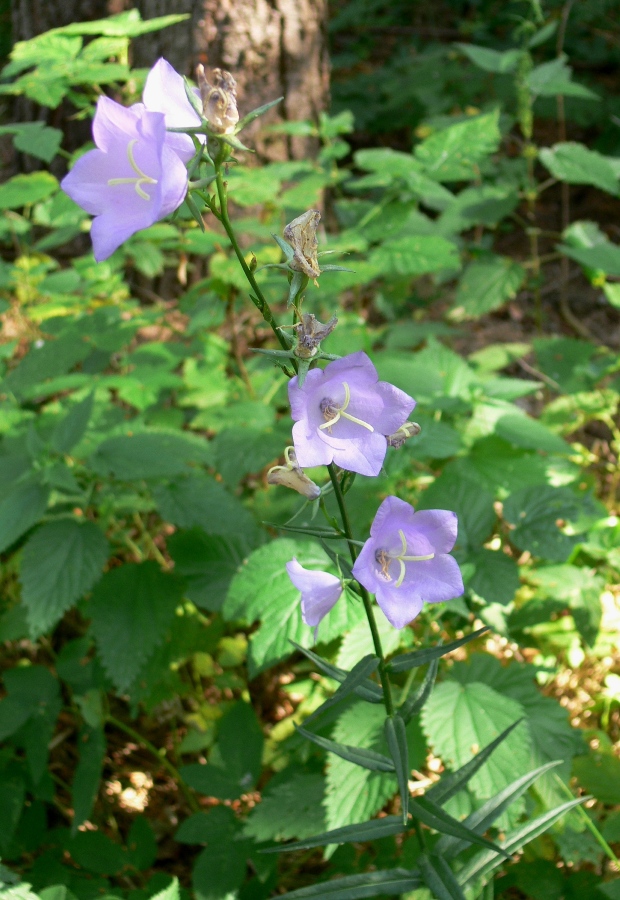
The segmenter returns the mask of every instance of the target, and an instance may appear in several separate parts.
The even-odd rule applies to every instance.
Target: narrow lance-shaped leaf
[[[470,642],[490,629],[485,626],[459,640],[454,641],[444,645],[440,645],[430,648],[426,648],[408,653],[399,655],[390,660],[388,664],[389,670],[395,673],[409,670],[412,668],[426,664],[434,659],[442,657],[448,653]]]
[[[441,807],[424,797],[420,797],[410,801],[410,808],[413,815],[428,826],[442,834],[449,834],[466,841],[471,844],[477,844],[498,853],[503,853],[499,846],[484,838],[467,828],[460,822],[451,816]],[[504,857],[509,858],[510,854],[506,853]]]
[[[463,822],[464,826],[479,834],[483,834],[503,812],[514,802],[545,772],[559,765],[562,761],[553,761],[542,766],[513,782],[468,816]],[[453,858],[469,844],[451,836],[443,836],[435,847],[435,851],[447,859]]]
[[[590,798],[584,796],[562,804],[562,805],[535,818],[509,834],[501,844],[504,854],[513,854],[519,850],[528,842],[534,839],[547,830],[568,811]],[[492,851],[488,850],[477,854],[470,860],[459,873],[458,880],[461,886],[465,888],[480,877],[484,877],[504,862],[504,856]]]
[[[257,118],[281,102],[285,97],[280,97],[255,109],[246,114],[236,125],[235,132],[238,133],[245,127]]]
[[[405,723],[409,722],[413,716],[418,714],[423,707],[431,693],[436,679],[439,664],[439,660],[435,659],[430,664],[424,680],[416,692],[406,699],[401,706],[399,712]]]
[[[419,857],[418,862],[424,883],[431,891],[435,900],[465,900],[464,894],[449,867],[438,857],[424,853]]]
[[[259,852],[264,853],[271,853],[283,851],[291,851],[305,849],[333,844],[356,842],[363,843],[402,833],[405,829],[401,816],[388,816],[383,818],[334,829],[301,841],[264,849]]]
[[[467,783],[482,766],[494,751],[508,736],[519,723],[524,720],[520,719],[506,728],[499,736],[485,747],[468,762],[456,771],[442,777],[441,781],[426,792],[425,796],[437,803],[444,804],[453,796],[465,787]]]
[[[339,682],[343,683],[349,673],[345,670],[331,664],[324,660],[317,654],[310,650],[303,647],[294,641],[291,641],[294,647],[314,663],[317,668],[327,676]],[[375,703],[383,703],[383,696],[380,686],[368,680],[355,688],[354,693],[362,699]]]
[[[390,759],[384,755],[374,751],[343,744],[334,741],[315,734],[297,725],[296,731],[301,735],[323,749],[336,755],[358,766],[375,771],[394,772],[394,765]]]
[[[408,783],[410,772],[405,724],[402,718],[398,714],[386,717],[385,726],[385,735],[390,753],[394,762],[401,799],[403,823],[406,824],[408,816],[409,794]]]
[[[72,824],[72,835],[76,833],[79,825],[89,818],[96,798],[101,778],[101,774],[106,746],[105,736],[102,728],[92,728],[85,726],[80,732],[78,743],[79,755],[79,760],[72,787],[72,795],[74,811],[74,816]]]
[[[409,871],[402,868],[370,872],[359,875],[347,876],[301,888],[297,890],[280,895],[279,900],[324,900],[360,900],[360,898],[371,898],[380,895],[397,896],[416,889],[421,886],[422,882],[417,870]]]
[[[367,676],[376,670],[379,664],[379,658],[370,654],[361,659],[350,671],[333,696],[326,701],[305,720],[306,725],[312,721],[329,708],[339,702],[345,697],[354,692],[357,687],[366,680]]]

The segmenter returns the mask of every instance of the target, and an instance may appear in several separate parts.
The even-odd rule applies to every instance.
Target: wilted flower
[[[414,422],[405,422],[394,434],[387,436],[387,442],[388,446],[398,449],[411,437],[420,433],[421,429],[419,424]]]
[[[97,148],[81,157],[61,183],[62,189],[80,206],[95,217],[91,230],[95,258],[98,262],[107,258],[132,234],[151,225],[173,211],[182,203],[186,193],[188,180],[185,166],[175,152],[167,146],[164,114],[157,112],[149,112],[141,103],[127,109],[105,96],[98,99],[93,126],[93,136]]]
[[[291,488],[304,496],[309,500],[316,500],[321,494],[321,488],[310,479],[297,464],[295,452],[293,447],[286,447],[284,453],[286,461],[286,465],[282,466],[274,466],[267,471],[267,480],[269,484],[280,485]]]
[[[164,114],[166,128],[196,127],[200,125],[200,117],[193,108],[186,95],[184,80],[165,59],[160,58],[151,69],[146,80],[143,93],[143,103],[147,110]],[[195,153],[194,143],[188,135],[168,132],[166,136],[166,144],[175,151],[181,160],[186,164]],[[205,142],[205,135],[198,135],[199,140]],[[199,96],[198,88],[193,91]]]
[[[372,524],[370,538],[365,543],[352,569],[353,575],[368,590],[376,595],[377,602],[391,624],[397,628],[402,628],[419,614],[424,602],[441,602],[456,598],[464,592],[462,577],[456,560],[448,554],[454,545],[457,533],[457,518],[454,512],[443,510],[424,510],[415,512],[411,505],[394,496],[389,496],[382,503]]]
[[[305,624],[316,628],[322,619],[327,615],[341,596],[343,588],[341,580],[336,576],[320,571],[306,570],[295,558],[286,564],[287,572],[292,583],[301,593],[302,618]]]
[[[313,314],[302,314],[302,321],[298,323],[294,326],[298,336],[298,342],[294,352],[300,358],[309,359],[315,356],[321,343],[336,327],[338,320],[336,316],[332,316],[326,324],[319,322]]]
[[[288,387],[292,416],[295,421],[293,439],[298,462],[303,467],[327,465],[333,462],[343,468],[364,475],[379,475],[387,450],[387,436],[392,434],[405,423],[416,403],[410,396],[387,382],[380,382],[374,365],[362,350],[328,364],[325,369],[311,369],[300,388],[297,376],[290,380]]]
[[[203,66],[199,65],[196,70],[197,79],[203,106],[204,117],[208,120],[211,130],[217,134],[232,134],[239,120],[236,93],[236,82],[233,76],[227,71],[217,68],[213,69],[211,77],[214,84],[209,83]]]
[[[304,274],[310,278],[317,278],[321,272],[317,259],[318,243],[316,232],[321,216],[319,210],[309,210],[286,225],[283,233],[286,240],[294,250],[293,260],[289,263],[291,268]]]

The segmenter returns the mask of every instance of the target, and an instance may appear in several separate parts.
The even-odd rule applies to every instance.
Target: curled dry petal
[[[211,76],[212,84],[208,81],[204,67],[200,64],[196,70],[197,79],[203,106],[203,113],[214,133],[219,134],[232,134],[239,120],[239,115],[237,107],[236,82],[233,76],[227,71],[217,68],[213,69]]]
[[[297,357],[304,359],[309,359],[316,355],[320,344],[336,327],[338,320],[335,315],[325,324],[320,323],[313,314],[302,314],[302,321],[295,326],[298,337],[298,342],[294,352]]]
[[[388,446],[398,449],[410,438],[420,433],[421,429],[420,424],[413,422],[406,422],[393,434],[387,436],[387,442]]]
[[[310,278],[316,278],[321,274],[317,258],[318,244],[316,233],[321,216],[319,210],[309,210],[286,225],[283,233],[286,240],[294,250],[294,257],[290,264],[294,270],[301,272]]]
[[[298,465],[293,447],[287,447],[285,453],[286,465],[282,466],[275,466],[270,469],[267,474],[267,480],[269,484],[286,486],[296,491],[311,501],[318,499],[321,494],[321,488],[308,477]]]

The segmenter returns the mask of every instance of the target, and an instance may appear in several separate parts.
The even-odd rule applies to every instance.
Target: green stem
[[[290,349],[286,339],[277,325],[270,308],[255,278],[246,261],[236,238],[228,213],[227,192],[220,168],[218,168],[216,174],[216,183],[220,207],[220,219],[243,271],[254,293],[252,299],[264,319],[271,327],[282,348],[286,350]],[[296,369],[296,361],[292,360],[293,364]]]
[[[161,764],[172,777],[184,795],[190,808],[194,813],[200,811],[200,807],[197,801],[183,781],[178,770],[164,755],[165,751],[161,751],[146,738],[129,726],[120,720],[108,714],[105,721],[122,731],[150,752]]]
[[[591,833],[605,854],[616,866],[620,867],[620,861],[612,849],[582,806],[576,806],[575,811],[582,820],[586,827]],[[568,799],[574,799],[574,795],[570,789],[560,777],[554,771],[553,775],[556,783]]]
[[[387,715],[392,716],[394,712],[394,707],[389,679],[386,667],[386,663],[376,622],[372,603],[370,595],[364,586],[360,584],[360,592],[371,632],[376,655],[380,660],[378,668],[384,697],[384,701]],[[352,562],[355,563],[358,553],[357,547],[353,540],[353,534],[343,492],[333,463],[327,466],[341,516],[344,532],[348,540],[348,544]]]

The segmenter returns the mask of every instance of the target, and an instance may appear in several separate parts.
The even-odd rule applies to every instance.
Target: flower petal
[[[403,592],[401,588],[395,589],[386,584],[380,587],[376,594],[377,602],[388,620],[395,628],[400,629],[404,627],[410,622],[421,612],[423,605],[423,597],[418,593],[411,590]]]
[[[289,576],[293,584],[301,593],[302,618],[305,624],[315,628],[324,617],[331,610],[342,594],[342,584],[339,578],[328,573],[318,571],[308,570],[301,566],[295,557],[285,565]]]

